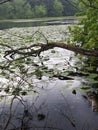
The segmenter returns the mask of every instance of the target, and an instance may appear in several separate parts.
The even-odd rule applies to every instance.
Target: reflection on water
[[[67,24],[71,24],[78,23],[78,20],[76,19],[65,19],[61,20],[55,20],[41,21],[30,21],[26,22],[28,21],[20,22],[15,21],[17,22],[13,21],[15,22],[11,21],[13,22],[0,22],[0,29],[4,29],[16,27],[28,27],[41,26],[55,25],[60,25],[64,24],[62,25]]]
[[[4,23],[0,22],[0,29],[4,29],[16,27],[27,27],[40,26],[44,26],[46,24],[42,22],[37,21],[39,22],[2,22]]]
[[[98,122],[97,124],[98,118],[98,114],[93,112],[87,101],[83,97],[78,90],[81,85],[81,79],[72,80],[68,81],[62,81],[55,79],[46,85],[42,84],[43,85],[37,83],[37,90],[39,94],[33,94],[33,92],[31,96],[24,96],[23,98],[19,97],[14,99],[12,107],[9,107],[7,98],[4,104],[2,102],[0,109],[1,116],[0,117],[0,129],[4,130],[4,126],[8,125],[7,126],[6,129],[9,130],[21,130],[23,127],[23,130],[50,130],[56,130],[54,129],[61,130],[94,130],[98,128]],[[74,89],[76,90],[76,94],[73,94],[72,91]],[[7,125],[7,124],[9,120],[9,124]]]

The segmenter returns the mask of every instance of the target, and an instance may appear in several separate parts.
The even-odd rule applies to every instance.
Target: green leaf
[[[27,95],[27,92],[26,91],[22,91],[21,94],[22,95]]]
[[[82,86],[81,89],[83,90],[87,90],[92,89],[88,86]]]

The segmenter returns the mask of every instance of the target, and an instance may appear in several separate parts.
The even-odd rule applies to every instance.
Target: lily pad
[[[82,86],[81,89],[84,90],[88,90],[92,88],[88,86],[87,86]]]

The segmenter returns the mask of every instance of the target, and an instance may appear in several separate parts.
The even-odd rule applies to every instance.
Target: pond
[[[1,46],[0,63],[1,65],[5,65],[9,60],[12,66],[13,65],[17,64],[15,67],[11,66],[14,73],[10,74],[7,71],[5,76],[4,73],[0,77],[0,129],[3,130],[98,130],[98,112],[93,111],[92,106],[85,97],[86,93],[82,88],[85,81],[85,77],[77,76],[73,76],[69,75],[69,72],[76,72],[75,67],[77,62],[81,62],[75,55],[73,52],[64,49],[56,48],[46,51],[41,53],[40,57],[31,57],[30,64],[27,64],[25,67],[28,71],[26,79],[23,74],[22,79],[24,79],[29,83],[35,87],[30,86],[30,88],[20,80],[20,74],[17,65],[19,64],[16,62],[12,63],[12,58],[8,57],[8,60],[3,58],[4,53],[8,48]],[[35,27],[13,28],[4,30],[0,30],[0,43],[2,44],[4,43],[10,45],[14,48],[21,46],[28,45],[32,45],[33,42],[37,42],[56,41],[61,41],[65,42],[66,38],[69,38],[70,35],[68,31],[68,25],[59,25],[41,26]],[[19,86],[24,90],[28,92],[27,95],[11,96],[12,88],[14,89]],[[5,89],[6,86],[10,86],[10,90]],[[24,63],[22,63],[22,67],[24,67]],[[9,93],[5,92],[9,91]],[[26,61],[23,62],[27,63]]]

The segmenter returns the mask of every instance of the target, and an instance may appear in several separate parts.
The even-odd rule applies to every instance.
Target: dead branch
[[[69,50],[74,52],[77,53],[90,56],[94,56],[96,57],[98,56],[98,52],[97,50],[93,50],[92,48],[92,50],[80,48],[80,47],[70,45],[66,43],[56,42],[52,42],[47,44],[42,43],[38,43],[30,45],[31,46],[16,48],[18,49],[12,49],[11,46],[9,51],[8,49],[5,53],[5,56],[4,57],[10,56],[11,59],[13,55],[14,56],[17,54],[25,57],[26,55],[26,57],[31,56],[37,56],[37,55],[39,56],[41,52],[46,51],[50,49],[54,49],[52,48],[57,47]]]

